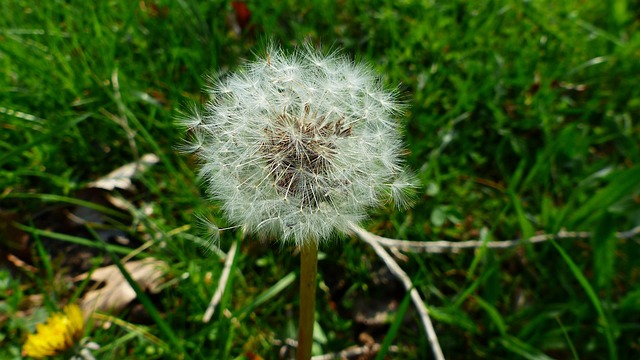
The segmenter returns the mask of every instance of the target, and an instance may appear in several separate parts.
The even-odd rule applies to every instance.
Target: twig
[[[498,241],[490,241],[486,242],[475,240],[455,242],[449,241],[431,241],[425,242],[419,241],[399,240],[382,237],[368,232],[361,228],[357,228],[362,232],[364,232],[375,241],[381,245],[390,248],[394,248],[406,251],[434,253],[457,252],[462,250],[473,249],[485,246],[491,249],[504,249],[514,247],[528,243],[534,244],[544,242],[553,239],[583,239],[591,237],[593,233],[587,232],[561,231],[557,234],[542,234],[526,239],[522,239]],[[628,239],[640,234],[640,225],[630,230],[616,233],[616,237],[620,239]]]
[[[432,348],[433,353],[436,360],[443,360],[445,359],[440,346],[426,306],[420,295],[413,285],[411,280],[403,270],[378,242],[377,236],[366,231],[352,223],[351,229],[364,241],[368,243],[385,263],[391,272],[393,274],[401,280],[406,290],[410,292],[411,299],[416,307],[426,331],[428,340]]]
[[[617,238],[622,239],[629,239],[639,234],[640,234],[640,226],[638,226],[628,231],[616,232],[616,234],[615,234]]]
[[[203,319],[203,323],[208,323],[213,315],[215,307],[220,301],[224,292],[230,273],[231,268],[236,254],[237,241],[234,241],[231,246],[227,254],[224,266],[216,291],[213,296],[204,314]]]

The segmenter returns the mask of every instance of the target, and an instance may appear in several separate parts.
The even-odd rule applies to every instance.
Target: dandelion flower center
[[[330,201],[328,190],[331,185],[330,175],[333,168],[332,160],[336,154],[336,145],[331,139],[338,137],[349,137],[352,128],[344,125],[343,120],[327,121],[324,115],[319,116],[311,111],[310,106],[306,103],[302,117],[296,117],[284,112],[275,118],[275,127],[265,128],[266,141],[262,148],[264,157],[271,171],[270,175],[279,192],[286,198],[290,195],[299,198],[302,205],[306,207],[317,208],[320,202]]]

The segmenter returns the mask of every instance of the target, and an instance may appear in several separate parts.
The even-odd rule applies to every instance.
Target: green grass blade
[[[520,227],[521,234],[521,238],[525,239],[529,239],[533,236],[535,232],[533,226],[530,221],[526,216],[520,197],[514,192],[516,191],[509,190],[508,193],[512,203],[516,211],[517,216]]]
[[[483,308],[489,317],[496,326],[501,335],[506,336],[507,332],[507,327],[502,317],[497,309],[486,301],[479,297],[474,298],[480,307]]]
[[[392,343],[398,334],[401,325],[404,319],[405,314],[407,310],[411,300],[410,294],[411,293],[407,292],[395,315],[395,318],[388,331],[384,338],[379,351],[376,356],[376,360],[383,360],[387,353]]]
[[[53,292],[44,297],[44,301],[49,308],[50,309],[57,309],[56,299],[57,295],[55,292],[57,286],[53,286],[55,279],[53,268],[51,261],[50,256],[45,249],[40,238],[37,236],[35,236],[35,243],[36,251],[45,270],[46,280],[45,284],[40,276],[35,276],[35,280],[38,284],[40,288],[46,288]]]
[[[603,216],[595,230],[591,240],[593,246],[594,266],[595,284],[597,289],[602,289],[607,290],[611,288],[615,270],[616,242],[614,222],[613,216],[609,213]]]
[[[568,345],[575,360],[579,360],[579,357],[576,350],[574,345],[565,327],[560,318],[561,317],[556,317],[556,319],[560,327]]]
[[[3,198],[35,199],[37,199],[48,202],[60,202],[84,207],[101,212],[119,219],[124,219],[128,216],[123,213],[104,206],[99,204],[75,198],[53,194],[24,193],[10,193],[3,196]]]
[[[241,309],[236,313],[236,318],[241,319],[249,313],[254,309],[264,303],[273,298],[289,286],[295,281],[296,277],[295,272],[291,272],[284,277],[279,281],[268,289],[256,297],[253,302],[247,305]]]
[[[467,298],[473,294],[488,278],[490,278],[497,269],[498,268],[494,267],[480,274],[476,280],[472,283],[461,293],[457,297],[453,303],[451,307],[459,308]]]
[[[526,343],[519,339],[509,335],[505,335],[499,340],[500,344],[504,346],[505,349],[526,359],[531,360],[552,360],[554,359],[546,355],[539,350],[532,346]]]
[[[107,247],[109,251],[124,255],[130,254],[133,249],[117,245],[105,244],[102,243],[75,236],[38,229],[34,227],[27,226],[17,223],[13,223],[17,228],[35,235],[38,236],[43,236],[58,240],[89,247],[97,248],[101,248]]]
[[[587,223],[607,210],[609,207],[625,197],[630,196],[640,188],[640,164],[616,174],[608,185],[600,190],[588,201],[574,212],[568,220],[568,223],[577,226]]]
[[[36,137],[33,141],[16,147],[11,151],[0,158],[0,166],[1,166],[15,156],[41,143],[49,141],[51,137],[56,136],[65,132],[69,128],[76,125],[90,117],[91,113],[87,113],[79,116],[63,124],[54,127],[48,132]]]
[[[582,272],[565,251],[555,240],[551,240],[551,242],[560,254],[563,259],[570,269],[572,273],[581,285],[596,311],[599,317],[599,321],[603,327],[609,352],[609,359],[613,360],[617,360],[617,350],[612,327],[607,316],[604,311],[597,295],[592,286]]]
[[[491,241],[492,235],[488,228],[484,227],[480,231],[480,241],[482,241],[482,246],[476,249],[474,258],[469,267],[469,269],[467,272],[467,281],[473,278],[474,274],[485,254],[487,250],[486,246],[487,242]]]

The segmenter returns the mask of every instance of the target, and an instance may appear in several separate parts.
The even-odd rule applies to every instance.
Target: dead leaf
[[[88,187],[93,188],[99,188],[111,191],[116,188],[127,190],[132,190],[132,184],[131,179],[137,174],[145,171],[154,164],[158,163],[160,159],[154,154],[146,154],[141,157],[139,161],[127,164],[113,171],[104,177],[88,184]]]
[[[388,325],[393,318],[393,314],[397,309],[398,304],[395,299],[388,297],[390,298],[381,298],[361,300],[357,300],[354,305],[354,320],[358,323],[370,326],[379,326]]]
[[[80,302],[82,308],[84,313],[88,314],[97,310],[105,312],[118,312],[127,306],[130,302],[136,298],[136,293],[126,280],[116,265],[110,265],[96,270],[91,274],[90,279],[105,285],[100,288],[88,291],[83,297]],[[136,281],[141,288],[155,294],[159,291],[159,287],[163,282],[163,276],[168,267],[166,263],[154,258],[147,258],[142,260],[129,262],[124,265],[134,281]],[[83,280],[88,276],[88,272],[78,276],[73,280],[77,281]]]

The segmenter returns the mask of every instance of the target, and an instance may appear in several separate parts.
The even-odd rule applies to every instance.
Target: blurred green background
[[[591,232],[590,236],[500,250],[477,249],[453,254],[407,253],[401,264],[428,303],[443,350],[448,359],[632,359],[640,357],[640,237],[616,234],[640,226],[640,1],[464,1],[192,1],[4,1],[0,2],[0,327],[0,359],[19,359],[25,335],[50,312],[81,298],[90,285],[71,277],[114,261],[97,238],[107,239],[120,258],[141,244],[147,245],[134,259],[153,257],[168,264],[163,289],[115,314],[114,325],[89,327],[85,334],[103,347],[94,353],[98,359],[161,359],[177,357],[181,346],[188,359],[279,359],[288,338],[296,338],[298,254],[294,248],[245,237],[235,230],[221,232],[219,247],[226,251],[233,240],[241,240],[226,292],[210,323],[202,324],[202,316],[216,288],[224,262],[214,251],[207,251],[207,232],[199,230],[194,214],[201,213],[223,226],[224,220],[217,204],[204,199],[193,160],[173,151],[184,135],[173,123],[180,112],[205,100],[206,75],[235,70],[270,38],[289,48],[307,42],[343,49],[346,54],[375,68],[390,88],[398,85],[409,110],[401,120],[409,147],[408,164],[420,180],[418,199],[413,208],[399,213],[390,205],[375,211],[363,227],[381,236],[422,241],[525,239],[537,234],[555,234],[562,230]],[[431,350],[416,313],[409,308],[397,334],[388,332],[405,293],[372,250],[355,237],[342,236],[321,249],[315,353],[325,354],[395,335],[387,359],[430,359]],[[135,188],[97,191],[88,184],[150,152],[159,157],[158,163],[133,180]],[[83,214],[91,218],[90,224],[76,221]],[[370,313],[382,313],[383,321],[374,320]],[[120,198],[120,208],[108,197]],[[152,315],[157,309],[165,323]]]

